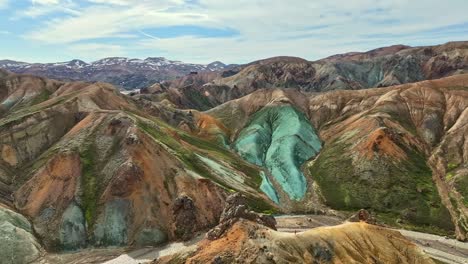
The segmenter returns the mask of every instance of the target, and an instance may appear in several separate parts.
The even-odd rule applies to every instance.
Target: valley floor
[[[63,264],[67,263],[74,264],[94,263],[115,264],[134,264],[145,263],[160,257],[173,254],[189,248],[196,247],[196,243],[203,239],[204,233],[187,242],[175,242],[164,246],[144,248],[135,250],[113,249],[98,249],[86,250],[78,253],[60,254],[49,254],[41,263],[45,264],[54,263]],[[405,230],[398,230],[406,237],[411,240],[423,249],[430,256],[441,263],[456,264],[468,264],[468,243],[461,242],[441,236]],[[278,231],[294,233],[302,232],[312,228],[323,226],[331,226],[341,224],[342,220],[337,217],[322,215],[283,215],[276,217]]]

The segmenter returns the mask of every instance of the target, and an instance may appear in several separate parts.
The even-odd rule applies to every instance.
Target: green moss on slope
[[[41,93],[32,100],[31,105],[35,105],[45,101],[49,99],[51,94],[52,94],[51,92],[47,90],[43,90]]]
[[[326,204],[333,208],[341,210],[356,210],[362,208],[369,208],[381,213],[396,214],[400,218],[413,225],[428,226],[434,226],[451,231],[453,227],[447,210],[442,204],[435,185],[432,181],[432,173],[426,162],[425,156],[414,150],[404,148],[409,158],[400,162],[382,157],[377,157],[372,160],[361,158],[353,162],[348,145],[338,139],[326,145],[316,160],[309,164],[309,170],[310,174],[320,187],[320,191]]]
[[[88,143],[81,152],[80,155],[82,166],[82,175],[81,179],[82,189],[82,207],[84,211],[86,221],[90,230],[92,230],[92,227],[96,218],[99,194],[99,182],[98,172],[96,168],[96,152],[95,147],[93,143]]]

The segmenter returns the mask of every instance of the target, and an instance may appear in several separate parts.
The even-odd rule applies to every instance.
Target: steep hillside
[[[235,150],[248,161],[267,168],[263,184],[268,184],[269,188],[263,190],[285,210],[300,211],[310,211],[317,208],[319,203],[340,210],[353,210],[361,208],[369,208],[379,212],[381,220],[397,226],[417,228],[423,227],[432,232],[455,231],[460,240],[466,239],[468,230],[467,187],[468,172],[467,167],[468,147],[467,143],[468,75],[460,75],[452,77],[392,87],[357,91],[336,91],[320,94],[310,94],[295,90],[279,90],[271,89],[261,90],[240,99],[231,101],[206,112],[221,122],[228,131]],[[289,116],[277,127],[274,120],[281,120],[283,115],[271,109],[290,109],[301,114],[311,122],[308,126],[294,117]],[[284,128],[287,132],[283,140],[292,135],[296,143],[292,144],[281,141],[277,146],[282,150],[280,158],[270,154],[275,145],[274,134],[284,135]],[[305,189],[304,196],[291,194],[291,185],[296,191]],[[297,184],[304,183],[299,175],[305,175],[304,187],[297,188]],[[278,193],[278,200],[271,193]],[[304,174],[296,173],[300,168]],[[302,135],[308,135],[305,142]],[[314,134],[316,130],[320,141]],[[310,152],[310,145],[315,151]]]
[[[197,231],[216,225],[226,196],[230,191],[240,191],[248,197],[250,205],[258,211],[275,211],[277,207],[260,192],[261,168],[250,164],[220,145],[194,136],[210,127],[199,122],[200,129],[191,131],[193,120],[203,114],[179,111],[180,115],[165,106],[156,104],[142,105],[121,93],[112,85],[101,83],[61,83],[34,77],[2,73],[1,81],[2,103],[5,107],[0,122],[0,201],[11,206],[30,220],[35,233],[47,251],[72,250],[92,246],[155,245],[169,240],[193,236]],[[176,123],[189,125],[178,129],[168,123]],[[41,95],[44,90],[48,91],[47,98]],[[35,86],[29,85],[30,80]]]

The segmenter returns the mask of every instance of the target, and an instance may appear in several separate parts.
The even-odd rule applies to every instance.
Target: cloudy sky
[[[304,0],[87,0],[0,0],[0,59],[12,59],[30,62],[48,62],[65,61],[77,58],[89,61],[111,56],[123,56],[141,58],[160,56],[189,62],[206,63],[217,60],[227,63],[244,63],[258,59],[281,55],[297,56],[312,60],[343,52],[362,51],[393,44],[430,45],[459,40],[468,40],[468,0]]]

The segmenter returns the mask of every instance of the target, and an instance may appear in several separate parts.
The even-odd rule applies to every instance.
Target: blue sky
[[[325,1],[309,0],[151,0],[0,0],[0,59],[11,59],[32,62],[48,62],[67,61],[76,58],[89,61],[111,56],[122,56],[140,58],[161,56],[186,62],[207,63],[218,60],[228,63],[244,63],[268,57],[285,55],[302,57],[311,60],[319,59],[334,54],[353,51],[363,51],[387,45],[402,44],[415,46],[441,44],[449,41],[468,40],[468,0],[330,0]]]

